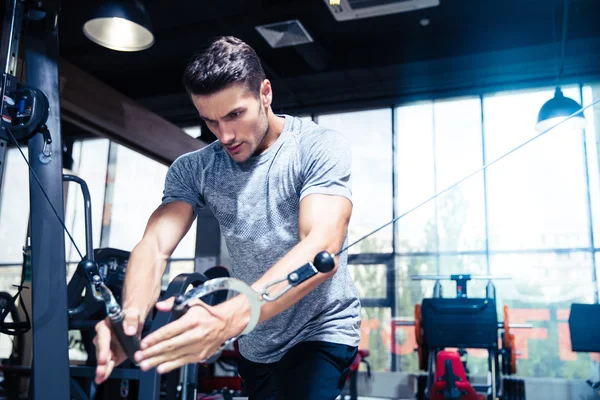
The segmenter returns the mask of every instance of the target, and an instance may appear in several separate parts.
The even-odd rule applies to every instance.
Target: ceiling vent
[[[257,26],[256,29],[269,44],[273,48],[277,48],[300,45],[313,42],[313,39],[303,26],[299,20],[291,20],[289,21],[279,22],[265,25]]]
[[[338,0],[334,1],[330,0],[325,0],[325,2],[337,21],[343,21],[359,19],[408,12],[426,8],[435,7],[440,4],[440,0]]]

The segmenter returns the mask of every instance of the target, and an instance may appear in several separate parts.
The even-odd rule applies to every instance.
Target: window
[[[589,175],[589,183],[591,212],[593,231],[593,236],[595,247],[600,247],[600,161],[598,156],[600,149],[598,146],[600,139],[600,105],[598,104],[585,110],[584,113],[587,123],[585,134],[586,138],[585,142],[586,146],[587,163],[587,167]],[[583,106],[589,105],[594,101],[600,99],[600,84],[595,85],[587,85],[583,87]]]
[[[482,166],[480,101],[476,98],[447,101],[428,102],[396,108],[396,159],[397,213],[404,216],[397,221],[398,251],[402,253],[442,251],[484,250],[485,227],[483,189],[483,177],[482,172],[455,186],[458,181]],[[442,195],[423,204],[428,198],[443,191]]]
[[[454,188],[398,220],[396,234],[396,319],[413,320],[415,304],[432,295],[434,281],[411,281],[411,275],[470,273],[509,276],[511,280],[495,280],[499,321],[505,304],[509,306],[511,322],[534,323],[534,329],[514,329],[518,348],[523,354],[519,361],[519,376],[545,376],[586,379],[592,360],[591,355],[571,353],[568,332],[568,315],[571,302],[594,302],[594,251],[591,247],[591,226],[600,228],[600,180],[598,155],[597,110],[587,110],[588,127],[585,132],[566,132],[559,129],[548,133],[487,168],[485,172],[478,172]],[[537,114],[542,105],[554,95],[554,89],[503,93],[476,98],[416,103],[396,108],[396,172],[397,214],[402,215],[427,199],[538,134],[535,130]],[[398,327],[395,334],[396,364],[400,370],[418,373],[416,355],[410,351],[414,346],[414,327]],[[578,87],[563,87],[564,94],[585,105],[600,95],[596,86],[585,86],[581,96]],[[485,352],[470,351],[469,367],[474,375],[486,373]],[[484,296],[487,281],[469,281],[468,286],[469,296]],[[455,296],[455,282],[442,282],[443,296]],[[486,239],[490,241],[486,255]],[[486,237],[486,218],[489,233]]]
[[[387,270],[387,266],[383,264],[364,265],[358,264],[349,264],[348,267],[351,277],[355,283],[355,284],[359,298],[364,299],[386,299],[388,294],[386,282]]]
[[[399,107],[395,110],[396,132],[396,207],[398,216],[403,216],[396,222],[396,251],[402,253],[437,251],[437,235],[435,221],[435,202],[429,202],[412,211],[411,210],[435,193],[435,177],[433,142],[433,107],[431,102],[417,104]]]
[[[388,307],[363,307],[361,310],[361,341],[359,344],[359,349],[369,349],[370,353],[368,361],[373,371],[380,371],[389,370],[390,360],[390,331],[391,309]],[[361,365],[361,371],[365,366]]]
[[[16,264],[21,265],[23,261],[23,247],[26,243],[29,214],[29,179],[28,166],[17,148],[7,149],[6,155],[4,175],[0,195],[0,238],[2,238],[2,244],[0,247],[0,264]],[[23,152],[26,158],[28,158],[28,151],[26,147],[21,146]]]
[[[437,193],[447,189],[483,166],[482,145],[481,110],[479,97],[434,102],[434,114],[435,184]],[[454,252],[472,250],[485,250],[485,226],[483,172],[479,172],[443,194],[436,199],[439,252],[447,251]]]
[[[587,187],[584,167],[583,138],[581,132],[565,132],[556,128],[488,168],[489,245],[491,251],[549,248],[589,248],[590,240],[587,207]],[[486,159],[491,162],[516,146],[535,136],[534,126],[540,107],[555,94],[552,90],[503,93],[484,97],[484,121]],[[563,88],[564,95],[581,102],[578,87]]]
[[[352,174],[353,212],[349,228],[349,244],[392,219],[392,141],[391,112],[389,108],[346,113],[319,115],[317,121],[319,125],[338,131],[349,140],[352,152]],[[349,253],[392,253],[392,230],[390,226],[349,249]]]
[[[105,224],[103,234],[107,234],[107,246],[132,251],[133,247],[140,241],[149,218],[154,210],[159,206],[161,202],[166,174],[168,167],[120,145],[112,143],[111,148],[111,161],[109,167],[112,181],[105,205],[107,213],[104,218]],[[194,259],[195,253],[196,221],[173,253],[172,258]]]
[[[572,353],[568,330],[568,319],[571,302],[592,303],[592,255],[586,252],[572,252],[566,253],[510,254],[495,255],[491,257],[492,275],[509,274],[512,280],[496,282],[498,311],[501,317],[504,304],[509,306],[509,322],[533,324],[533,329],[512,329],[515,338],[517,349],[521,354],[518,358],[518,376],[555,377],[574,379],[588,379],[591,359],[589,354],[581,353]]]
[[[109,139],[94,139],[74,142],[72,155],[73,161],[73,171],[65,171],[64,173],[72,174],[84,180],[90,193],[92,218],[92,231],[94,248],[100,247],[100,237],[102,229],[102,217],[104,210],[104,203],[109,143]],[[64,184],[66,201],[65,224],[82,254],[86,255],[84,202],[80,184],[69,182]],[[77,263],[81,260],[69,237],[65,233],[66,260]]]

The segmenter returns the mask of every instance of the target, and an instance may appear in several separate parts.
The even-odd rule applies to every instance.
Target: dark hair
[[[184,71],[183,82],[186,89],[190,94],[207,95],[215,93],[234,83],[244,83],[249,90],[259,96],[261,83],[265,78],[265,74],[259,58],[253,48],[240,39],[230,36],[222,36],[214,39],[192,57]]]

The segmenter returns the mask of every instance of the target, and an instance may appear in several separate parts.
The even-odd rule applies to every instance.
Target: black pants
[[[242,357],[238,364],[238,371],[244,382],[244,389],[250,400],[334,400],[342,391],[349,373],[349,369],[357,355],[357,347],[325,342],[310,341],[298,344],[289,350],[282,359],[275,363],[269,364],[254,363]]]

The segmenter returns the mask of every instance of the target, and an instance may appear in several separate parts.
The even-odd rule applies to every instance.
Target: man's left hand
[[[189,305],[191,306],[186,313],[176,320],[164,326],[150,334],[141,341],[141,350],[135,353],[135,358],[144,372],[156,367],[159,374],[164,374],[189,363],[196,363],[206,359],[214,354],[225,341],[229,339],[227,330],[228,324],[228,316],[222,315],[222,311],[197,300]],[[156,304],[158,311],[169,312],[173,305],[174,297]]]

